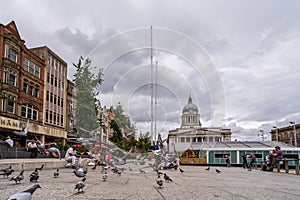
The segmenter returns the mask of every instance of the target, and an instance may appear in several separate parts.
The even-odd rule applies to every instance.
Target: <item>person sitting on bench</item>
[[[71,160],[72,164],[72,168],[76,168],[76,161],[77,161],[79,166],[81,166],[82,163],[80,155],[77,154],[76,149],[76,145],[72,145],[72,147],[71,145],[67,151],[66,150],[65,160],[68,162],[70,162]]]
[[[272,154],[273,158],[271,165],[268,169],[267,167],[267,171],[273,171],[273,169],[275,165],[279,165],[279,163],[283,158],[283,152],[282,152],[280,147],[278,146],[276,146],[275,149]]]

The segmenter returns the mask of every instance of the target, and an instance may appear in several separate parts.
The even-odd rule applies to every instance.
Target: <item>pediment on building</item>
[[[21,38],[18,30],[16,25],[14,21],[11,21],[10,23],[5,26],[10,32],[17,36],[20,41],[21,39]]]

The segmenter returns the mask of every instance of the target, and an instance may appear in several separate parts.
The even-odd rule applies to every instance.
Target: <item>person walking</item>
[[[247,154],[244,154],[242,157],[242,165],[244,169],[247,168],[248,168],[247,158]]]
[[[231,167],[230,156],[227,156],[226,159],[226,167]]]
[[[251,154],[250,157],[251,161],[250,159],[249,170],[247,171],[251,171],[253,167],[253,166],[256,162],[256,156],[253,154]]]

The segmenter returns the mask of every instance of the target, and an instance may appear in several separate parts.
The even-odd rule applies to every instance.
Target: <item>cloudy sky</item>
[[[2,0],[0,11],[0,23],[7,24],[14,19],[22,37],[29,48],[46,45],[63,58],[68,64],[68,75],[70,80],[74,71],[72,64],[78,61],[79,56],[90,57],[95,68],[104,68],[104,84],[99,88],[101,104],[107,106],[116,105],[119,101],[138,129],[144,132],[150,131],[150,97],[151,91],[150,26],[152,26],[153,68],[154,76],[157,62],[157,94],[156,111],[157,130],[165,135],[168,131],[180,127],[180,118],[183,106],[187,103],[190,94],[199,109],[203,127],[219,126],[232,129],[232,139],[245,140],[257,140],[259,130],[264,130],[265,136],[270,139],[269,133],[273,126],[288,126],[290,120],[300,124],[300,53],[300,2],[296,0],[281,1],[239,0],[188,1],[154,0],[84,1],[68,0],[64,1],[16,0]]]

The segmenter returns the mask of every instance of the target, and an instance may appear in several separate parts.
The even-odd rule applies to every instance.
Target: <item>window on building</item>
[[[38,120],[38,110],[33,106],[30,104],[23,104],[21,108],[21,116],[25,118],[33,119],[34,120]]]
[[[50,75],[51,74],[47,73],[47,83],[50,83]]]
[[[55,84],[54,83],[54,77],[55,76],[51,75],[51,85]]]
[[[34,96],[34,97],[38,98],[39,96],[39,92],[40,90],[39,85],[35,85]]]
[[[24,61],[24,70],[27,71],[32,74],[39,78],[40,78],[40,66],[37,65],[31,61],[27,58],[25,58]]]
[[[49,112],[50,111],[46,110],[46,117],[45,121],[48,122],[49,118]]]
[[[49,102],[49,92],[47,90],[46,97],[46,101]]]
[[[49,120],[50,123],[52,123],[52,120],[53,116],[52,111],[50,111]]]
[[[57,125],[60,125],[60,116],[61,115],[57,114]]]
[[[55,78],[54,85],[56,88],[57,86],[57,78]]]
[[[55,95],[54,94],[54,99],[53,100],[55,101],[53,101],[56,106],[57,99],[57,96]]]
[[[29,84],[27,79],[24,79],[23,82],[23,92],[26,93],[27,93],[29,88]]]
[[[61,126],[63,126],[63,115],[61,115]]]
[[[16,81],[17,77],[15,73],[11,71],[9,77],[9,84],[13,86],[16,86]]]
[[[57,121],[56,117],[57,115],[54,111],[53,116],[53,123],[56,124],[56,119]]]
[[[15,112],[15,97],[11,97],[9,98],[8,99],[7,112],[12,113],[14,114]]]
[[[32,96],[33,96],[34,87],[34,83],[32,82],[30,82],[28,94]]]
[[[230,153],[215,153],[215,158],[226,158],[230,156]]]
[[[53,95],[54,94],[50,93],[50,103],[53,103]]]
[[[186,137],[186,142],[190,142],[190,137]]]
[[[21,107],[21,115],[22,117],[26,117],[27,115],[27,106],[23,105]]]
[[[35,67],[33,62],[30,62],[29,71],[31,74],[34,74],[34,71]]]
[[[38,113],[37,110],[33,109],[32,113],[33,111],[32,116],[33,121],[34,120],[37,120]]]
[[[59,107],[60,105],[60,100],[61,102],[59,95],[58,98],[57,103]]]
[[[11,61],[12,59],[12,61],[17,63],[18,61],[18,55],[16,50],[14,49],[10,49],[10,57],[9,57]]]
[[[56,61],[55,68],[55,70],[57,70],[59,65],[59,61]]]
[[[64,100],[61,98],[61,107],[63,107]]]
[[[26,57],[24,60],[24,69],[25,71],[29,71],[30,62]]]
[[[51,56],[49,54],[48,56],[47,59],[48,57],[47,62],[48,66],[50,66],[51,62]]]
[[[40,76],[40,68],[37,64],[35,67],[35,76],[39,78]]]
[[[180,142],[184,143],[185,142],[185,138],[183,137],[181,137],[180,140]]]

